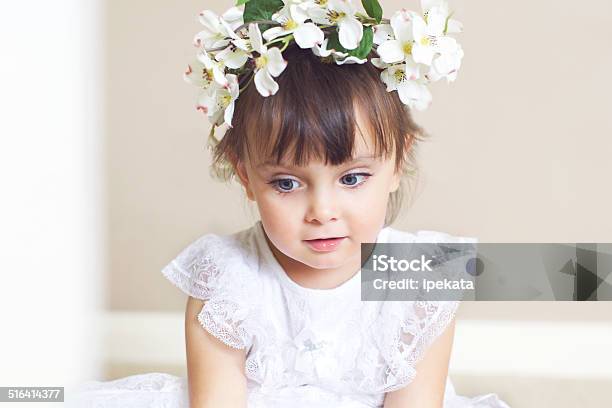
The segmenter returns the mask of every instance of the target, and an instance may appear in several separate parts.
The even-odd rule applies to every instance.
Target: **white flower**
[[[238,25],[242,24],[242,11],[236,8],[231,8],[222,16],[229,18],[231,22],[226,21],[225,18],[219,16],[211,10],[205,10],[200,13],[199,18],[200,22],[205,28],[194,37],[194,44],[199,47],[204,47],[205,49],[223,47],[229,44],[231,38],[237,38],[234,30]]]
[[[212,86],[224,86],[227,84],[227,80],[223,73],[223,69],[222,65],[212,60],[204,50],[201,50],[198,54],[198,59],[189,64],[184,74],[185,81],[194,85],[199,88],[206,89]]]
[[[202,94],[199,99],[197,109],[206,114],[214,125],[219,125],[223,123],[231,127],[231,123],[233,115],[235,101],[239,95],[239,86],[237,76],[232,74],[227,74],[227,85],[222,87],[211,87]]]
[[[274,27],[267,30],[263,33],[263,37],[268,41],[280,36],[292,33],[296,42],[300,48],[310,48],[317,44],[321,44],[324,38],[324,34],[322,30],[312,22],[304,23],[309,17],[305,10],[297,5],[292,4],[282,13],[276,13],[272,18],[282,24],[280,27]]]
[[[432,60],[437,51],[438,40],[444,36],[444,30],[448,14],[445,10],[439,7],[434,7],[427,12],[427,22],[420,15],[415,15],[412,23],[413,29],[414,45],[412,49],[412,55],[415,62],[427,65],[431,65]]]
[[[338,38],[341,45],[346,49],[354,49],[358,47],[363,36],[363,25],[355,16],[355,10],[350,0],[327,0],[326,7],[311,7],[307,9],[308,14],[314,22],[321,24],[336,24],[338,27]]]
[[[194,85],[200,88],[207,88],[211,85],[214,80],[212,70],[208,70],[200,61],[197,60],[192,63],[188,65],[184,73],[184,80],[189,83]]]
[[[455,39],[448,37],[439,38],[439,47],[440,54],[434,58],[430,69],[427,75],[428,79],[435,82],[442,78],[446,78],[448,83],[456,80],[457,71],[459,70],[464,53],[462,48]]]
[[[273,78],[280,75],[287,65],[287,61],[283,57],[280,49],[276,47],[272,47],[268,50],[262,41],[261,33],[257,24],[251,23],[249,26],[249,36],[253,50],[257,51],[261,55],[255,59],[255,84],[258,91],[261,95],[265,97],[273,95],[277,92],[279,87]]]
[[[414,46],[413,25],[413,21],[418,15],[405,9],[396,12],[390,20],[390,24],[393,34],[393,38],[382,42],[377,48],[376,52],[380,55],[381,59],[386,63],[393,63],[400,62],[409,58],[412,54]],[[389,31],[387,27],[382,27],[383,35]],[[379,34],[378,40],[381,40],[381,35]]]
[[[408,62],[390,65],[385,63],[379,59],[376,58],[371,60],[374,65],[384,70],[381,74],[381,78],[387,86],[387,91],[390,92],[396,90],[402,102],[410,107],[419,110],[423,110],[427,108],[432,100],[432,96],[425,81],[420,79],[419,68],[417,64]]]
[[[212,78],[221,86],[227,86],[227,80],[224,74],[225,67],[223,63],[211,59],[207,52],[202,48],[197,55],[198,60],[203,64],[206,70],[212,73]]]
[[[423,11],[425,15],[428,15],[430,10],[436,8],[440,9],[435,13],[442,13],[445,17],[447,28],[446,33],[460,33],[463,29],[462,25],[459,21],[449,18],[450,14],[448,6],[448,2],[445,0],[421,0],[421,6]]]
[[[250,54],[247,42],[245,39],[234,39],[230,45],[226,48],[220,51],[215,54],[215,59],[229,68],[234,69],[238,69],[242,67],[247,61],[250,56]]]

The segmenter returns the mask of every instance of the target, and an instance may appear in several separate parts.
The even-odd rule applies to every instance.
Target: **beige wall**
[[[457,81],[449,87],[443,83],[433,85],[434,102],[428,111],[415,117],[434,136],[421,150],[422,177],[415,205],[405,210],[395,227],[410,230],[431,229],[479,237],[481,241],[549,241],[553,242],[612,241],[612,196],[609,179],[612,172],[612,130],[610,82],[612,63],[609,41],[612,36],[612,3],[604,1],[456,1],[452,4],[466,31],[458,37],[467,55]],[[160,269],[191,241],[206,232],[229,233],[248,226],[257,218],[238,188],[213,182],[208,174],[209,155],[204,146],[208,131],[207,121],[193,109],[195,90],[181,80],[183,69],[195,53],[190,41],[200,27],[194,16],[203,8],[225,11],[233,2],[109,0],[107,6],[106,148],[108,207],[108,308],[138,310],[180,310],[185,297],[159,274]],[[555,304],[545,302],[517,307],[509,305],[464,304],[463,312],[467,317],[480,314],[519,319],[535,312],[551,317],[560,315],[579,319],[605,316],[607,304]],[[384,1],[385,17],[401,6],[417,9],[418,2]]]

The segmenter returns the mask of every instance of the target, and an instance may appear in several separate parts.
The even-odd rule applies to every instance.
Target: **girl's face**
[[[360,244],[364,242],[375,242],[377,235],[384,225],[389,195],[399,187],[400,177],[394,170],[395,158],[375,158],[371,135],[367,133],[359,115],[357,115],[359,128],[365,133],[355,137],[355,153],[353,160],[337,166],[325,165],[319,161],[312,161],[306,166],[276,165],[262,161],[237,166],[237,173],[249,199],[256,201],[264,229],[269,240],[285,261],[279,260],[283,267],[299,262],[301,268],[330,269],[360,266]],[[334,240],[320,241],[320,239],[339,238]]]

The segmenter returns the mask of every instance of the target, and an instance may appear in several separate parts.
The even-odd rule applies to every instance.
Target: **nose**
[[[339,215],[335,200],[332,193],[328,190],[321,188],[311,191],[308,200],[308,208],[305,217],[305,222],[312,223],[324,224],[331,221],[336,221]]]

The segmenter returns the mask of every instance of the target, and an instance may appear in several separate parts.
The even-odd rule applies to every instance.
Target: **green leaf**
[[[246,3],[250,1],[251,0],[236,0],[236,2],[235,6],[239,6]]]
[[[382,8],[378,0],[362,0],[362,4],[364,9],[369,16],[375,19],[377,23],[380,23],[383,13]]]
[[[372,48],[373,42],[373,32],[371,26],[366,26],[363,30],[363,36],[359,45],[357,48],[350,50],[344,48],[340,43],[338,37],[338,32],[336,31],[330,34],[327,47],[329,49],[333,48],[337,51],[347,53],[358,58],[362,59],[366,58],[369,54]]]
[[[247,23],[259,20],[270,20],[273,14],[280,10],[284,5],[283,0],[248,0],[245,5],[243,16],[244,23]],[[260,30],[263,32],[268,29],[270,25],[264,24],[260,24]],[[244,0],[237,0],[240,1]]]

